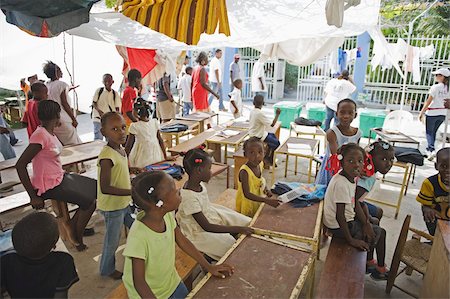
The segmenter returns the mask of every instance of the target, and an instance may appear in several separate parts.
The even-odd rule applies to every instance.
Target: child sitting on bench
[[[333,237],[345,238],[349,245],[361,250],[368,251],[366,273],[372,273],[371,277],[376,280],[386,280],[388,272],[385,263],[385,243],[386,233],[384,229],[365,221],[364,213],[361,209],[360,205],[355,205],[356,179],[361,175],[366,157],[365,151],[355,143],[349,143],[341,147],[338,151],[338,159],[342,167],[341,171],[332,177],[326,192],[324,201],[324,224],[333,235]],[[372,265],[373,253],[374,248],[376,248],[378,261],[376,266]],[[374,235],[368,235],[367,232],[369,229],[373,229]]]
[[[187,152],[183,160],[183,165],[189,177],[183,187],[180,191],[182,199],[181,203],[176,214],[176,218],[182,232],[194,245],[197,249],[215,260],[219,260],[232,246],[236,240],[232,235],[253,233],[252,229],[247,227],[252,219],[235,211],[220,205],[212,204],[209,199],[206,185],[212,177],[211,169],[212,163],[211,159],[207,153],[200,149],[193,149]]]

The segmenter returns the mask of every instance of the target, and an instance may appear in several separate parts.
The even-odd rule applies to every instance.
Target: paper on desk
[[[316,127],[312,126],[296,125],[296,130],[301,132],[304,133],[309,133],[311,134],[316,133]]]
[[[310,155],[312,153],[311,148],[310,146],[306,144],[293,143],[289,143],[288,142],[287,147],[290,153],[303,154],[308,154]]]

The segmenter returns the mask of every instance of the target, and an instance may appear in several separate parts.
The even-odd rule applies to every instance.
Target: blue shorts
[[[366,201],[363,203],[365,203],[368,209],[370,216],[375,217],[379,216],[378,215],[378,209],[380,209],[376,206]]]

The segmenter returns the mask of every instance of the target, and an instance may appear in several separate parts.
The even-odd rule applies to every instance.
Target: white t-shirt
[[[64,90],[65,91],[67,102],[68,100],[69,105],[71,105],[70,100],[68,93],[68,88],[69,88],[68,84],[64,82],[59,80],[54,80],[56,81],[48,81],[46,84],[48,91],[48,99],[57,102],[60,106],[61,108],[60,119],[61,122],[68,122],[72,123],[72,119],[71,118],[64,109],[61,103],[61,94]]]
[[[259,61],[256,61],[253,67],[251,80],[252,84],[252,92],[258,92],[262,91],[267,92],[267,88],[265,80],[264,63],[262,63],[258,60]],[[259,78],[262,78],[263,86],[265,88],[262,88],[261,83]]]
[[[235,114],[236,112],[235,108],[234,107],[231,103],[233,100],[238,109],[238,115],[239,113],[241,117],[242,116],[243,102],[242,104],[241,90],[237,88],[234,88],[232,92],[230,94],[231,98],[230,99],[230,107],[231,113]]]
[[[186,74],[182,76],[178,83],[177,89],[181,90],[182,97],[182,101],[185,102],[189,103],[192,102],[191,97],[191,88],[192,76],[188,74]]]
[[[220,60],[216,57],[215,57],[210,61],[209,68],[209,81],[211,82],[218,83],[215,72],[217,70],[219,70],[219,82],[221,82],[222,74],[222,66]]]
[[[249,121],[249,132],[248,132],[250,137],[256,137],[262,139],[264,141],[268,134],[267,129],[267,128],[271,126],[271,122],[263,112],[261,109],[255,108],[255,109],[251,111]]]
[[[354,220],[355,216],[355,201],[356,183],[351,183],[347,178],[340,174],[335,174],[332,178],[327,188],[324,201],[324,222],[325,226],[331,229],[336,229],[340,227],[336,219],[337,203],[345,203],[345,218],[347,222]]]
[[[337,111],[337,105],[342,99],[349,98],[352,93],[357,89],[352,83],[347,80],[343,79],[334,79],[330,80],[327,84],[325,88],[326,95],[325,99],[325,103],[331,110]]]
[[[443,83],[439,83],[432,86],[429,91],[429,95],[433,97],[432,101],[428,108],[428,109],[425,113],[426,115],[431,116],[435,116],[446,115],[447,110],[444,106],[444,99],[450,99],[450,93],[449,88],[444,85]]]
[[[93,98],[93,103],[97,103],[98,108],[104,113],[109,112],[115,112],[118,108],[120,112],[121,100],[120,95],[116,92],[112,88],[110,92],[103,87],[103,90],[99,97],[99,92],[101,88],[98,88],[95,92]],[[94,122],[100,122],[101,118],[97,110],[93,106],[92,113],[92,118]]]

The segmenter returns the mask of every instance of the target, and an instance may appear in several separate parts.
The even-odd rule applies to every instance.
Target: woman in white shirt
[[[334,118],[335,122],[335,125],[337,125],[336,110],[337,112],[337,105],[342,99],[349,98],[352,93],[357,89],[352,83],[347,70],[343,70],[341,75],[337,78],[331,79],[327,84],[325,88],[325,97],[324,101],[326,106],[326,113],[325,126],[324,130],[327,131],[330,127],[331,120]]]
[[[432,86],[429,91],[429,96],[419,114],[419,120],[423,121],[423,118],[425,114],[426,137],[428,146],[426,147],[428,159],[432,160],[434,157],[436,133],[441,124],[444,122],[447,110],[444,106],[445,99],[450,99],[449,84],[450,70],[447,68],[441,68],[436,71],[431,73],[435,75],[435,79],[438,83]]]

